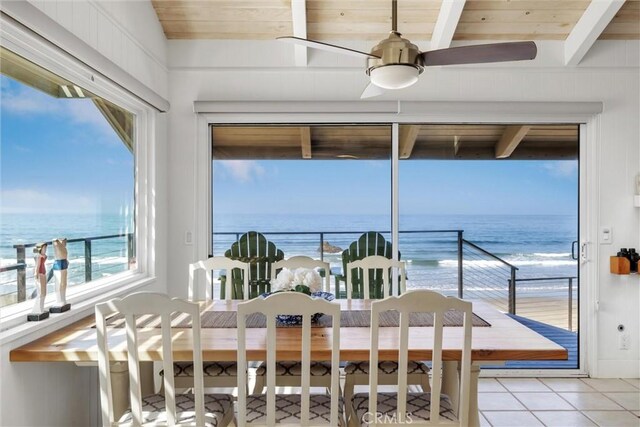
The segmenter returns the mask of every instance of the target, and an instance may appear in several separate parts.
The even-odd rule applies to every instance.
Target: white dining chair
[[[377,255],[372,255],[359,260],[353,261],[348,263],[346,269],[347,285],[346,283],[347,299],[352,299],[353,287],[353,269],[362,269],[362,276],[363,299],[371,299],[370,287],[370,270],[382,270],[383,288],[383,292],[382,297],[385,298],[392,295],[400,295],[406,291],[406,265],[404,261],[393,260],[383,256]],[[399,285],[397,289],[393,290],[389,279],[392,277],[393,269],[397,269],[399,276]]]
[[[249,291],[250,264],[225,257],[218,257],[211,257],[205,260],[198,261],[189,265],[188,298],[192,300],[202,294],[194,290],[194,281],[195,275],[198,270],[204,270],[206,277],[205,295],[208,300],[213,300],[213,276],[212,272],[215,270],[223,270],[227,272],[227,277],[231,277],[231,270],[238,269],[243,272],[243,295],[244,299],[248,299]],[[225,300],[230,300],[232,293],[232,280],[225,280]]]
[[[472,332],[472,303],[453,297],[447,297],[436,292],[427,290],[412,290],[399,297],[392,297],[372,303],[371,310],[371,342],[370,365],[377,365],[380,334],[379,321],[380,313],[392,310],[399,312],[400,320],[397,336],[398,359],[400,368],[398,373],[397,392],[378,392],[378,371],[374,370],[370,371],[369,393],[357,393],[346,404],[350,406],[353,425],[370,426],[378,425],[370,414],[382,414],[382,420],[387,420],[393,415],[396,422],[384,425],[440,426],[449,425],[467,427],[469,418],[471,352]],[[407,371],[409,328],[409,313],[433,313],[434,323],[432,346],[432,377],[431,392],[408,392]],[[444,315],[449,309],[464,313],[459,395],[454,401],[459,403],[455,407],[449,396],[441,393],[442,385],[442,356]]]
[[[393,260],[383,256],[375,256],[367,257],[347,264],[347,299],[352,299],[352,270],[358,268],[362,269],[364,299],[371,299],[369,282],[370,270],[382,270],[383,284],[383,297],[386,298],[392,295],[404,294],[406,290],[406,269],[405,262]],[[350,361],[345,366],[345,387],[344,392],[347,403],[353,394],[356,385],[369,385],[370,371],[369,361]],[[412,385],[420,385],[425,392],[430,390],[429,377],[429,368],[426,363],[419,361],[407,361],[408,383]],[[390,385],[397,383],[399,370],[397,361],[378,361],[378,383]],[[398,287],[394,293],[389,279],[394,273],[395,268],[400,277]]]
[[[170,299],[167,295],[156,293],[141,292],[122,298],[117,298],[95,306],[102,419],[103,426],[134,425],[202,426],[207,425],[226,426],[234,419],[233,396],[226,394],[204,394],[199,308],[197,304],[177,299]],[[191,317],[192,325],[193,358],[195,367],[193,393],[176,395],[173,376],[164,376],[164,393],[142,396],[140,376],[138,338],[136,321],[139,316],[151,315],[160,316],[162,336],[161,347],[161,357],[165,371],[171,370],[173,363],[171,316],[175,313],[182,313]],[[130,391],[130,407],[117,421],[114,414],[111,381],[109,346],[126,340]],[[119,313],[125,316],[125,328],[106,328],[106,318]]]
[[[323,292],[331,292],[331,276],[330,263],[304,256],[294,256],[287,259],[274,262],[271,268],[271,282],[277,277],[277,272],[283,268],[287,268],[291,270],[294,270],[298,268],[317,269],[324,272],[324,281]]]
[[[296,292],[284,292],[238,304],[238,384],[237,417],[239,426],[274,426],[278,424],[314,426],[344,426],[343,402],[339,392],[340,305]],[[276,357],[278,345],[276,327],[276,315],[302,315],[301,340],[301,392],[296,394],[276,394]],[[247,370],[247,341],[246,326],[247,316],[259,312],[266,316],[266,361],[267,369],[266,394],[252,394],[247,396],[245,389],[239,386],[246,382]],[[311,394],[311,337],[312,333],[311,318],[316,313],[323,313],[332,317],[332,327],[330,337],[325,338],[331,341],[331,377],[330,394]]]
[[[284,267],[293,270],[299,268],[318,269],[323,270],[325,275],[323,291],[330,292],[330,263],[304,256],[295,256],[288,259],[278,261],[272,264],[271,277],[272,283],[276,276],[276,272]],[[294,361],[278,361],[276,364],[276,386],[295,386],[300,384],[301,372],[301,366],[300,362]],[[331,379],[330,375],[331,371],[331,366],[328,362],[322,361],[312,361],[310,372],[311,374],[311,387],[324,387],[329,388]],[[262,393],[264,389],[265,381],[264,381],[267,368],[263,361],[256,370],[256,379],[253,393]]]
[[[249,264],[225,257],[213,257],[189,264],[188,296],[190,300],[198,299],[202,292],[194,288],[195,275],[198,270],[204,270],[206,275],[205,296],[207,300],[213,300],[213,271],[226,271],[227,277],[231,277],[231,270],[239,269],[243,272],[244,282],[243,296],[247,299],[249,292]],[[206,361],[203,367],[205,387],[234,388],[237,383],[237,363],[233,361]],[[175,362],[174,367],[175,386],[179,389],[193,388],[193,375],[194,371],[192,362]],[[232,280],[226,280],[225,300],[231,300],[231,293]]]

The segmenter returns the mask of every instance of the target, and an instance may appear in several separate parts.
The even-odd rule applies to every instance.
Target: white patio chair
[[[398,329],[398,357],[400,369],[398,373],[397,392],[378,392],[378,373],[375,369],[370,372],[369,393],[356,393],[348,404],[354,417],[352,425],[371,426],[377,425],[369,414],[380,414],[383,420],[396,420],[385,425],[440,426],[446,425],[467,426],[469,418],[471,351],[472,317],[472,303],[453,297],[446,297],[436,292],[427,290],[414,290],[406,293],[399,297],[392,297],[372,303],[371,312],[371,347],[370,364],[375,366],[378,362],[379,326],[379,313],[391,310],[399,312],[400,322]],[[409,315],[416,312],[432,313],[434,317],[433,347],[432,354],[432,384],[430,393],[407,392],[407,373],[409,322]],[[458,407],[454,406],[449,396],[441,394],[442,382],[442,350],[444,313],[451,309],[464,313],[463,326],[464,330],[459,388]]]
[[[226,394],[204,394],[200,332],[200,318],[198,305],[177,299],[171,299],[165,294],[141,292],[96,305],[95,309],[98,347],[98,359],[102,416],[102,426],[133,425],[164,425],[227,426],[233,419],[233,396]],[[173,376],[164,376],[164,393],[142,397],[141,389],[139,360],[138,337],[136,326],[136,317],[146,315],[156,315],[161,317],[162,343],[161,356],[165,370],[171,370],[173,363],[171,315],[176,312],[187,314],[192,318],[193,359],[195,364],[194,394],[175,395]],[[130,408],[117,421],[113,410],[113,400],[111,384],[109,345],[123,340],[111,338],[107,335],[115,335],[117,330],[121,336],[126,335],[130,391]],[[125,315],[125,328],[115,328],[108,331],[106,325],[106,317],[119,313]]]
[[[273,426],[277,424],[315,426],[319,425],[340,426],[344,425],[343,403],[339,390],[339,360],[340,308],[338,304],[315,298],[297,292],[286,292],[272,295],[264,299],[258,298],[238,305],[238,384],[237,417],[239,426],[258,425]],[[301,394],[276,394],[276,319],[276,315],[302,315],[301,342]],[[252,394],[247,397],[245,389],[239,386],[246,382],[247,366],[246,317],[254,313],[263,313],[267,320],[266,353],[267,375],[267,394]],[[323,313],[332,317],[331,385],[329,394],[310,394],[311,374],[311,316],[316,313]]]
[[[285,268],[292,270],[299,268],[318,269],[324,270],[324,292],[330,292],[330,265],[328,263],[305,256],[295,256],[285,260],[278,261],[272,264],[271,275],[272,284],[276,276],[276,271]],[[276,363],[276,386],[293,386],[300,385],[301,371],[301,366],[300,362],[292,361],[280,361]],[[322,361],[312,361],[311,370],[311,387],[324,387],[329,388],[331,380],[331,366],[328,362]],[[266,372],[266,365],[263,361],[258,367],[256,371],[256,380],[253,393],[262,393],[264,389],[264,380]]]
[[[196,271],[204,269],[206,276],[205,296],[207,300],[214,300],[212,287],[214,270],[226,270],[227,277],[231,277],[231,269],[239,269],[243,271],[244,283],[244,296],[249,296],[249,264],[225,257],[212,257],[189,265],[188,295],[190,300],[198,299],[201,292],[194,288],[194,279]],[[207,361],[203,367],[205,387],[236,387],[237,381],[237,362]],[[183,389],[193,387],[193,362],[175,362],[174,367],[175,386],[179,389]],[[231,300],[231,293],[232,280],[226,280],[225,300]]]
[[[386,257],[377,255],[366,257],[360,260],[354,261],[347,264],[347,300],[352,298],[352,283],[351,279],[352,269],[362,268],[363,288],[365,299],[370,299],[369,269],[377,270],[382,269],[383,285],[383,297],[387,299],[391,294],[397,295],[406,293],[406,271],[405,262],[392,260]],[[370,376],[369,361],[351,361],[345,365],[345,401],[349,402],[352,396],[356,385],[368,385]],[[408,361],[407,366],[408,376],[407,383],[421,385],[423,391],[429,391],[429,368],[425,363],[418,361]],[[396,384],[398,380],[398,361],[379,361],[378,366],[378,383],[387,385]],[[400,276],[399,285],[396,292],[392,292],[390,281],[395,267]]]

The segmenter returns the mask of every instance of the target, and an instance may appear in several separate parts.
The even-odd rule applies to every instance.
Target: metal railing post
[[[509,308],[509,314],[516,314],[516,270],[512,266],[511,270],[510,279],[508,280],[509,288],[508,304]]]
[[[90,282],[92,279],[92,243],[90,239],[84,239],[85,265],[85,282]]]
[[[573,282],[573,278],[570,277],[568,280],[568,330],[572,332],[572,294]]]
[[[463,299],[463,240],[462,231],[458,231],[457,234],[458,261],[458,298]]]
[[[21,302],[26,300],[26,263],[25,246],[21,245],[16,247],[16,259],[18,264],[23,264],[17,270],[17,302]]]
[[[324,233],[322,232],[320,232],[320,255],[321,261],[324,261]]]

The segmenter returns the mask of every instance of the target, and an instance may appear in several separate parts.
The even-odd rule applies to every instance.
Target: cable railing
[[[578,296],[577,287],[577,276],[560,276],[558,277],[544,277],[516,279],[518,299],[516,305],[512,313],[571,331],[577,330],[577,300]]]
[[[121,233],[108,235],[76,238],[67,240],[67,245],[69,266],[67,280],[70,286],[88,282],[94,279],[126,270],[132,263],[135,257],[134,248],[134,233]],[[0,306],[26,301],[30,296],[27,291],[36,287],[27,285],[33,281],[33,265],[27,255],[27,249],[34,247],[40,242],[13,245],[16,252],[16,263],[0,267],[0,290]],[[47,281],[51,281],[52,271],[48,271]],[[7,278],[11,272],[15,272],[15,276]],[[51,246],[52,241],[44,242]],[[12,287],[16,290],[6,292]],[[50,254],[49,259],[54,259]],[[122,254],[126,257],[124,261]]]
[[[568,276],[517,278],[518,267],[464,238],[464,230],[400,230],[399,235],[399,247],[402,259],[406,261],[409,287],[434,289],[445,294],[487,302],[502,311],[527,317],[570,330],[574,330],[577,320],[577,278]],[[70,285],[87,282],[95,278],[118,273],[134,260],[134,241],[132,233],[110,235],[71,239],[67,241],[70,257],[68,279]],[[261,234],[270,237],[287,256],[302,255],[319,258],[331,264],[333,273],[341,273],[342,267],[341,251],[366,231],[319,231],[297,232],[268,231]],[[33,247],[38,243],[15,245],[17,263],[0,267],[0,290],[0,306],[15,302],[22,302],[29,298],[27,284],[33,280],[32,263],[27,262],[27,249]],[[240,232],[215,232],[212,236],[212,255],[221,255],[244,233]],[[387,240],[391,240],[391,231],[380,231]],[[126,262],[121,258],[126,250]],[[7,276],[15,271],[13,278]],[[16,290],[6,292],[10,287]],[[118,244],[117,239],[124,240]]]
[[[518,268],[492,253],[463,238],[461,251],[464,297],[471,299],[482,300],[488,302],[500,310],[506,312],[515,313],[515,281]]]

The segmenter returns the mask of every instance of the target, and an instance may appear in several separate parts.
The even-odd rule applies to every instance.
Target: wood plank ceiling
[[[579,133],[577,125],[527,125],[412,124],[400,126],[399,145],[401,159],[436,159],[485,160],[506,159],[533,160],[557,160],[578,159]],[[382,125],[279,125],[267,126],[212,126],[212,155],[215,160],[243,159],[387,159],[391,158],[391,127]]]
[[[151,0],[168,39],[248,39],[263,40],[292,34],[292,21],[291,0]],[[454,40],[565,40],[589,5],[591,0],[467,0],[454,35]],[[308,38],[319,40],[366,40],[377,41],[383,39],[391,28],[391,0],[306,0]],[[441,6],[441,0],[398,0],[398,30],[411,40],[430,40]],[[627,0],[600,36],[601,39],[640,39],[640,0]]]

